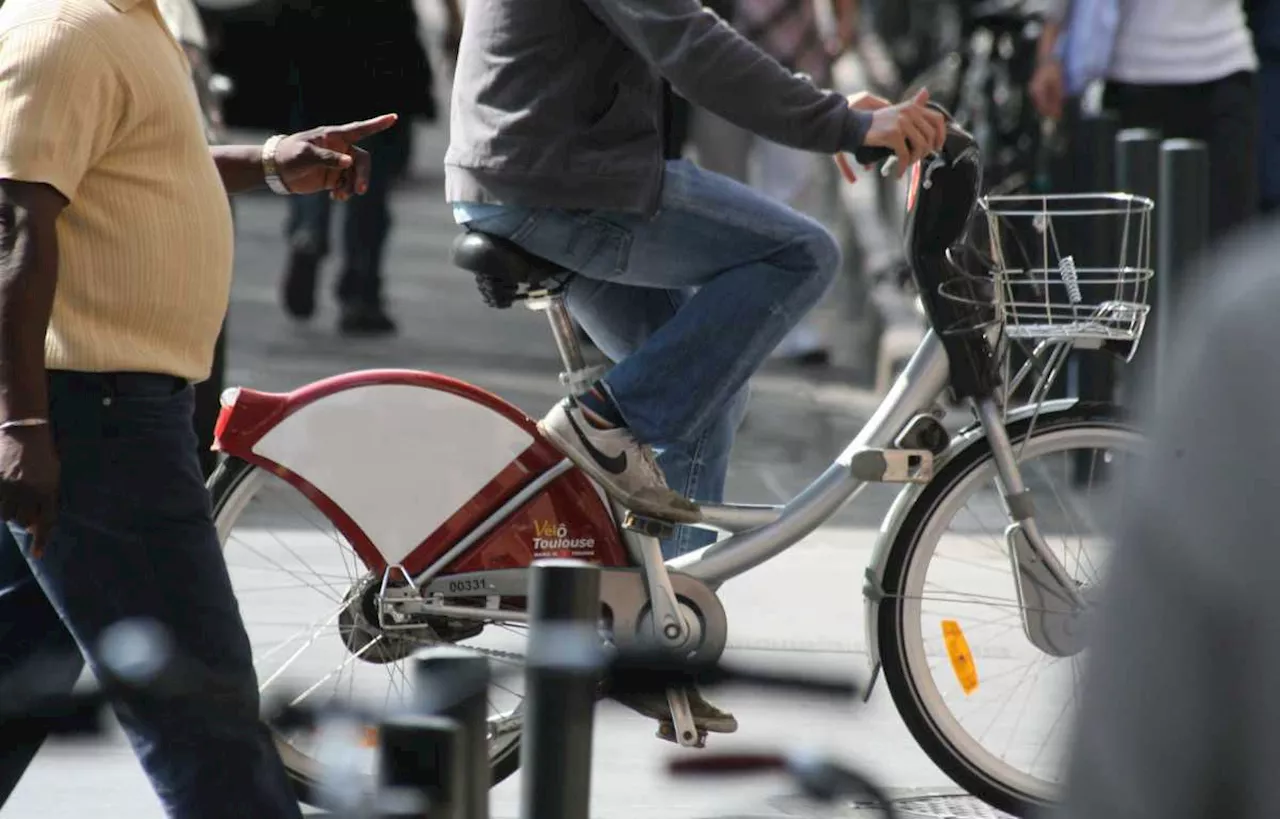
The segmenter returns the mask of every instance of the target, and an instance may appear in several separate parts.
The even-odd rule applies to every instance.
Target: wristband
[[[262,151],[262,162],[265,180],[268,187],[271,191],[279,195],[290,195],[291,192],[280,176],[275,154],[277,147],[285,135],[276,135],[271,137],[264,143]]]
[[[13,429],[48,425],[48,420],[41,418],[27,418],[23,419],[16,419],[3,422],[0,422],[0,432],[8,431]]]

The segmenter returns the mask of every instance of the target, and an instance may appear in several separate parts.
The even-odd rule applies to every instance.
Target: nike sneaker
[[[586,420],[580,407],[570,399],[565,399],[554,407],[538,424],[539,431],[576,465],[600,484],[608,494],[635,513],[677,523],[696,523],[702,518],[697,505],[669,488],[649,446],[639,443],[626,427],[600,429]]]

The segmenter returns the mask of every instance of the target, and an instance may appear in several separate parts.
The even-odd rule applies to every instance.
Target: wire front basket
[[[1155,204],[1149,199],[1124,193],[1094,194],[1018,195],[988,196],[980,200],[986,236],[975,236],[979,256],[986,256],[981,282],[975,282],[974,270],[941,285],[942,296],[978,309],[972,313],[999,327],[1007,338],[1052,341],[1129,341],[1135,346],[1143,331],[1149,307],[1148,291],[1153,272],[1150,262],[1151,216]]]

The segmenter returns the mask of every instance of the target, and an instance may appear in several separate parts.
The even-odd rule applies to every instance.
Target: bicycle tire
[[[222,516],[228,506],[228,502],[248,479],[261,469],[238,458],[228,457],[221,463],[207,483],[212,497],[213,514],[220,536],[223,531]],[[282,742],[273,732],[285,769],[299,802],[314,807],[325,808],[317,794],[318,786],[314,773],[294,760],[303,756]],[[491,758],[491,788],[508,778],[519,769],[522,739],[517,737],[507,751],[495,762]]]
[[[987,436],[981,436],[956,453],[937,472],[908,511],[887,555],[882,583],[884,597],[878,608],[877,630],[883,674],[897,711],[920,747],[939,769],[961,788],[995,808],[1015,816],[1025,816],[1052,806],[1056,800],[1046,799],[1001,781],[969,757],[939,726],[939,715],[929,712],[909,663],[904,621],[910,567],[922,536],[952,491],[965,489],[961,482],[993,457]],[[1143,440],[1141,434],[1130,424],[1125,423],[1119,410],[1111,405],[1080,403],[1066,410],[1038,416],[1009,425],[1007,429],[1015,448],[1030,435],[1030,440],[1067,431],[1103,430]]]

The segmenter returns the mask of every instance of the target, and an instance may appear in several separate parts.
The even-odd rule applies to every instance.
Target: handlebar
[[[862,146],[854,151],[854,159],[859,165],[866,166],[880,165],[879,171],[882,176],[888,176],[897,163],[897,157],[894,151],[890,148],[874,146]],[[944,118],[949,128],[954,121],[952,114],[942,105],[930,99],[925,105],[939,112]],[[910,150],[911,144],[908,140],[907,145]]]

